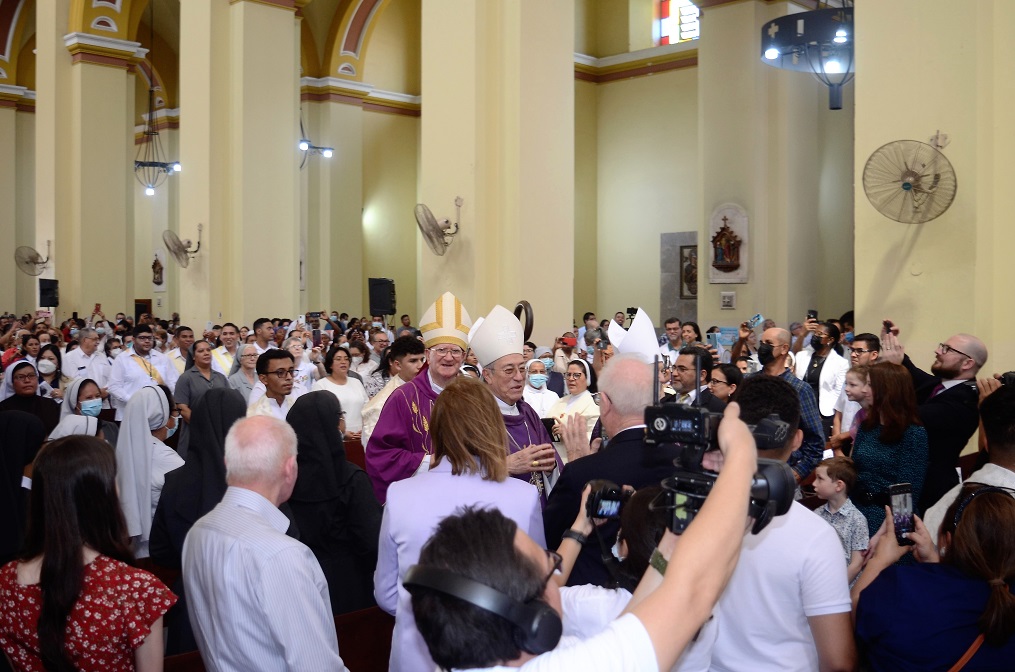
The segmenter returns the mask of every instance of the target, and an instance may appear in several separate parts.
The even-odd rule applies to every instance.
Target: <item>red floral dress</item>
[[[134,653],[150,632],[151,625],[174,605],[178,598],[154,575],[99,554],[85,569],[81,596],[71,611],[66,632],[65,648],[76,669],[84,671],[134,671]],[[19,671],[44,671],[39,654],[38,621],[41,608],[41,590],[38,584],[22,585],[17,582],[17,562],[11,562],[0,569],[0,646]]]

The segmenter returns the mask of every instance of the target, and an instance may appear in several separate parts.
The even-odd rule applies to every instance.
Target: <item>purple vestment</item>
[[[503,415],[508,436],[508,454],[512,454],[521,450],[530,445],[552,444],[552,440],[539,416],[532,407],[523,400],[519,400],[516,405],[519,415]],[[534,473],[514,475],[514,477],[533,484],[540,493],[541,506],[545,508],[547,495],[543,479],[539,471]],[[552,480],[559,476],[559,471],[563,466],[559,453],[554,455],[557,465],[557,472],[546,472],[546,476]]]
[[[408,478],[418,469],[425,455],[432,453],[429,421],[438,395],[432,388],[429,376],[425,367],[412,381],[401,386],[394,390],[384,404],[373,432],[365,449],[366,470],[373,484],[374,491],[380,504],[385,504],[388,486],[392,483]]]

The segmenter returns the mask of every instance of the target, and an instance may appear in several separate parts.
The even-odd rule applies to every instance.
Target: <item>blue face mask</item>
[[[83,416],[98,417],[102,408],[102,399],[91,399],[89,400],[80,400],[81,412]]]
[[[854,333],[852,332],[847,332],[844,337],[846,342],[851,344],[854,340]]]
[[[544,387],[548,380],[548,376],[545,374],[530,374],[528,377],[530,384],[535,388],[540,388]]]
[[[101,327],[97,327],[96,329],[96,333],[101,336],[105,334],[105,328]]]
[[[77,329],[71,329],[70,332],[69,332],[72,338],[76,338],[78,336],[79,330]]]
[[[180,418],[177,418],[175,423],[173,427],[167,428],[167,433],[166,438],[167,440],[174,435],[179,426],[180,422]]]
[[[550,358],[541,358],[540,360],[546,367],[548,371],[553,367],[553,360]]]

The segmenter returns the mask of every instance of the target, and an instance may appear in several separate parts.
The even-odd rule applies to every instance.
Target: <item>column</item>
[[[536,341],[547,342],[569,324],[573,312],[574,154],[574,83],[573,79],[574,1],[547,2],[529,0],[508,3],[446,0],[424,3],[422,10],[422,90],[425,108],[421,129],[421,201],[429,205],[437,219],[455,217],[454,198],[462,196],[461,230],[444,256],[436,256],[421,242],[417,305],[426,306],[445,290],[455,292],[475,317],[487,313],[496,302],[511,307],[523,297],[534,304]],[[533,253],[530,242],[540,240],[542,253]]]
[[[17,102],[25,91],[24,87],[0,85],[0,147],[10,148],[0,160],[0,239],[16,242],[17,183],[16,179],[17,143]],[[0,265],[0,310],[17,310],[16,301],[17,275],[23,275],[8,257],[7,263]],[[12,253],[15,246],[7,247]]]
[[[195,238],[197,222],[205,224],[201,252],[180,275],[180,310],[183,321],[202,324],[209,317],[249,323],[261,316],[292,315],[299,310],[298,250],[299,235],[297,134],[298,70],[296,35],[292,3],[269,1],[183,0],[181,10],[180,160],[184,167],[180,183],[180,236]]]

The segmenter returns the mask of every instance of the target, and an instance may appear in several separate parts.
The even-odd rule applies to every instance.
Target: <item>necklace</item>
[[[542,498],[544,491],[544,485],[541,472],[530,472],[529,483],[536,487]],[[524,427],[526,431],[527,445],[532,446],[532,442],[530,429],[526,419],[522,417]],[[508,436],[509,440],[516,448],[515,452],[521,451],[523,447],[518,442],[508,431]]]

